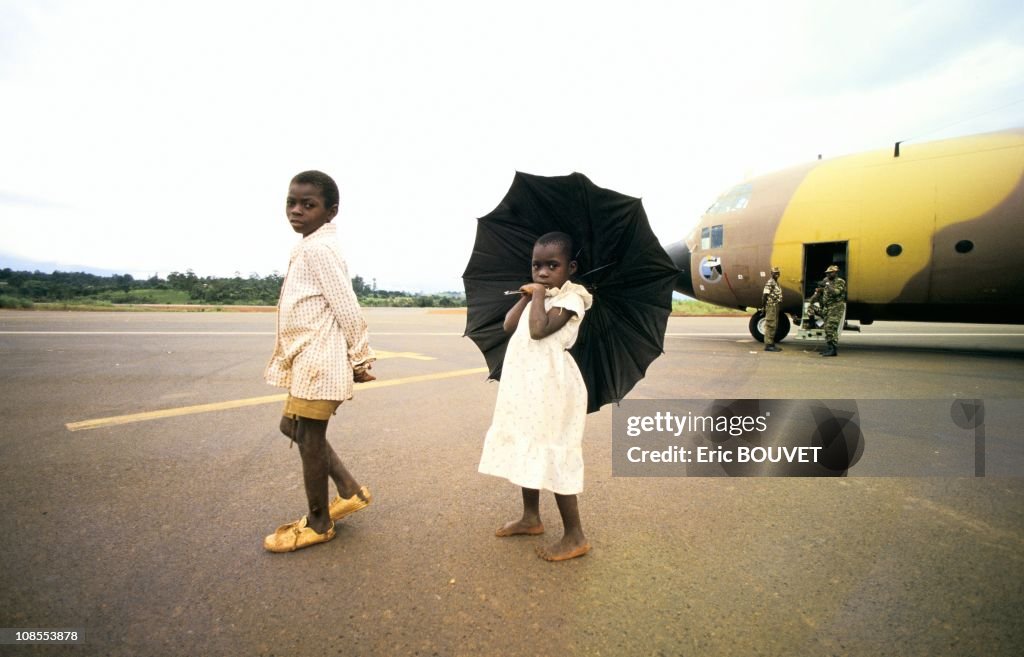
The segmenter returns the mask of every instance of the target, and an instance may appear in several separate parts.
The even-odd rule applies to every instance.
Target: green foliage
[[[673,314],[677,315],[696,316],[731,315],[743,315],[750,314],[743,311],[723,307],[697,300],[675,300],[673,303]]]
[[[6,305],[0,307],[30,307],[33,302],[51,304],[97,306],[116,306],[130,304],[196,304],[222,306],[239,305],[276,306],[284,278],[276,272],[264,277],[254,273],[244,279],[238,271],[233,278],[199,277],[190,269],[185,272],[171,272],[165,280],[155,275],[146,280],[136,280],[130,275],[99,276],[80,272],[19,272],[6,268],[0,271],[0,292]],[[458,307],[466,305],[464,296],[457,293],[417,295],[402,291],[375,290],[375,283],[368,286],[361,276],[352,278],[354,292],[363,306],[424,307]]]
[[[5,295],[0,295],[0,308],[9,309],[29,309],[33,307],[33,302],[29,299]]]
[[[364,307],[416,307],[441,308],[464,307],[466,302],[464,297],[453,297],[449,295],[411,295],[407,293],[396,293],[385,296],[359,296],[359,304]]]
[[[352,280],[353,289],[356,295],[361,298],[365,296],[373,295],[373,290],[371,286],[367,285],[362,277],[357,275]]]
[[[116,290],[108,290],[95,295],[95,299],[116,304],[187,304],[191,302],[190,294],[186,291],[182,290],[151,288],[144,288],[126,291]]]

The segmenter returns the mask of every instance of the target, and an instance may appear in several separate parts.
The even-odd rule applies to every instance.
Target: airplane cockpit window
[[[751,195],[752,187],[749,183],[744,183],[733,188],[718,198],[715,203],[708,208],[706,214],[717,214],[741,210],[747,207]]]
[[[701,230],[701,249],[718,248],[722,247],[724,242],[724,225],[715,225],[710,227],[703,227]]]

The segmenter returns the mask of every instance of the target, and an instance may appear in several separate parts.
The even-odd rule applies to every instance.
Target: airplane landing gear
[[[751,318],[748,327],[751,334],[758,342],[764,342],[764,332],[765,316],[763,312],[757,310]],[[788,334],[791,327],[791,323],[786,313],[780,312],[775,337],[775,342],[781,342]]]

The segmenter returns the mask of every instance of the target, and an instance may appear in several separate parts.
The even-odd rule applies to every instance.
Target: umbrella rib
[[[579,278],[583,278],[589,276],[594,273],[611,266],[618,264],[618,261],[614,261],[596,268],[592,269],[586,273],[579,276]]]

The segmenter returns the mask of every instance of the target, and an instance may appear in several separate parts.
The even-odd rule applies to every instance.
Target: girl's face
[[[541,284],[548,288],[556,287],[560,288],[576,270],[577,265],[575,261],[570,261],[559,243],[534,245],[532,259],[532,279],[534,283]]]

